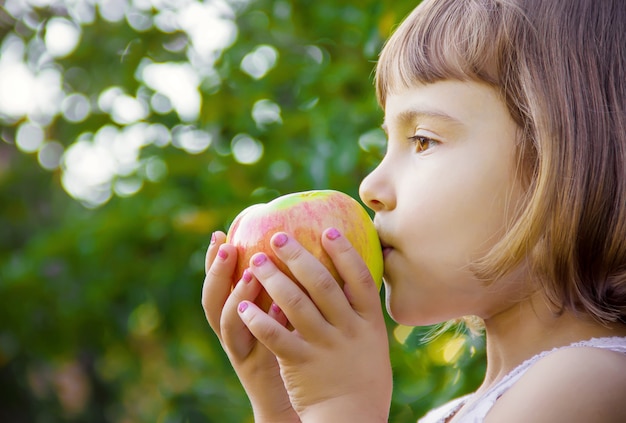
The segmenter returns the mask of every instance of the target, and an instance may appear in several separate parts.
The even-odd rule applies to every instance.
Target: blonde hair
[[[389,93],[397,92],[416,83],[429,83],[445,79],[480,81],[498,89],[520,131],[518,151],[521,175],[527,188],[528,200],[516,221],[496,246],[474,265],[476,276],[490,282],[510,272],[523,261],[529,264],[533,280],[540,283],[548,298],[558,309],[587,314],[604,323],[626,321],[626,30],[626,3],[622,0],[427,0],[418,6],[395,31],[381,53],[376,72],[377,97],[383,108]]]

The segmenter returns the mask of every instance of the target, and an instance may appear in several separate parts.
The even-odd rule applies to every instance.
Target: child
[[[484,322],[488,363],[484,382],[474,394],[453,401],[423,417],[422,422],[626,422],[626,133],[626,3],[621,0],[431,0],[421,3],[391,37],[380,56],[376,77],[378,99],[385,112],[384,128],[388,136],[388,151],[379,166],[361,183],[360,198],[372,209],[384,252],[386,308],[395,321],[405,325],[425,325],[476,315]],[[311,297],[284,276],[262,252],[254,256],[240,283],[231,291],[231,277],[237,256],[220,231],[214,235],[207,253],[207,273],[203,290],[203,307],[251,401],[256,422],[387,422],[392,384],[385,325],[375,286],[361,259],[336,229],[328,228],[321,239],[346,284],[342,291],[321,264],[307,253],[289,233],[274,234],[273,248]],[[276,303],[265,314],[253,302],[263,286]]]

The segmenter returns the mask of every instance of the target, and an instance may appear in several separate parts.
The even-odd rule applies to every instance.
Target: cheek
[[[465,208],[465,214],[474,224],[471,235],[476,241],[476,252],[481,256],[488,252],[504,235],[514,222],[518,214],[522,201],[523,195],[519,184],[507,170],[502,168],[500,172],[486,173],[477,177],[475,187],[473,204]]]
[[[438,183],[417,189],[411,188],[414,197],[409,208],[420,212],[407,213],[405,228],[407,239],[411,240],[411,254],[420,266],[429,268],[443,280],[449,279],[445,275],[466,280],[469,273],[466,268],[471,262],[487,253],[501,238],[514,215],[513,210],[519,201],[517,190],[511,191],[511,185],[504,169],[488,172],[478,168],[440,178]]]

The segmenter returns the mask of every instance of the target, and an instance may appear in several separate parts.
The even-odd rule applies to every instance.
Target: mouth
[[[381,240],[381,246],[383,257],[384,258],[385,258],[393,251],[393,247]]]
[[[380,242],[383,258],[384,260],[394,249],[388,241],[384,231],[382,230],[382,226],[380,225],[375,225],[378,227],[376,227]]]

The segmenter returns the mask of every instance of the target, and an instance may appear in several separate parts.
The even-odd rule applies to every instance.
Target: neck
[[[568,312],[556,314],[540,294],[531,297],[485,320],[487,358],[487,369],[485,379],[479,391],[486,390],[524,361],[544,351],[596,337],[619,336],[626,336],[626,325],[621,324],[609,325],[603,325],[591,319],[586,319]]]

